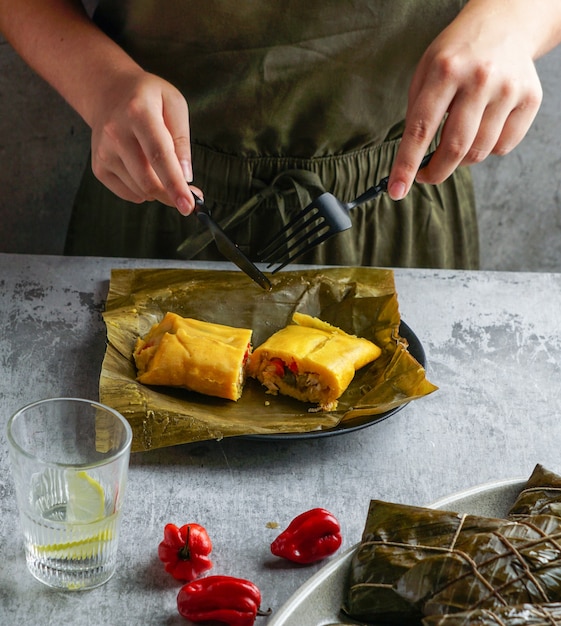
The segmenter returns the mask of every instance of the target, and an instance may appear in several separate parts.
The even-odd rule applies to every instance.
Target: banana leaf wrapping
[[[483,609],[438,616],[431,616],[423,619],[422,626],[549,626],[561,624],[561,603],[549,603],[551,604],[535,605],[527,604],[497,608],[491,611]]]
[[[100,400],[119,411],[127,418],[133,429],[133,451],[147,450],[185,443],[231,436],[313,432],[333,428],[345,420],[375,419],[390,410],[438,389],[426,379],[425,370],[408,351],[407,341],[399,335],[400,317],[393,271],[371,268],[328,268],[321,270],[285,272],[271,277],[273,288],[268,292],[260,290],[239,271],[165,269],[113,270],[104,315],[108,341],[100,378]],[[253,345],[257,346],[290,321],[295,310],[315,316],[348,332],[371,340],[382,349],[382,355],[371,365],[359,371],[341,398],[336,411],[311,413],[308,405],[284,396],[266,395],[262,386],[255,380],[248,380],[241,398],[236,402],[208,397],[184,390],[150,387],[138,384],[132,354],[137,338],[146,334],[152,325],[160,321],[168,311],[205,321],[253,329]]]
[[[526,516],[540,514],[550,514],[561,518],[561,477],[538,464],[527,482],[524,489],[517,498],[514,504],[509,510],[508,515],[509,519],[515,519]]]
[[[490,518],[378,501],[371,502],[362,540],[352,560],[343,611],[352,618],[370,623],[420,624],[423,617],[478,611],[477,620],[488,619],[497,608],[525,605],[539,605],[561,602],[561,518],[555,513],[561,494],[561,478],[538,464],[506,518]],[[504,623],[493,621],[473,621],[482,624]]]

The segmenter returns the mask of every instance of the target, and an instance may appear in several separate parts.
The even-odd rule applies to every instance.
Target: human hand
[[[192,179],[189,118],[188,105],[181,93],[167,81],[139,69],[125,74],[118,73],[107,82],[100,91],[91,119],[92,137],[92,169],[97,178],[117,195],[126,200],[137,203],[155,199],[169,206],[174,206],[184,215],[190,214],[194,207],[194,200],[188,184]],[[194,186],[192,190],[202,196],[202,191]]]
[[[523,139],[534,119],[541,103],[542,91],[529,46],[525,45],[521,24],[502,16],[481,15],[475,11],[467,11],[459,17],[435,39],[423,56],[416,70],[410,87],[405,129],[389,179],[388,192],[395,201],[406,195],[415,179],[420,182],[435,184],[442,182],[460,165],[471,165],[482,161],[490,154],[503,155],[509,152]],[[445,116],[441,138],[435,153],[427,167],[418,172],[418,167]]]

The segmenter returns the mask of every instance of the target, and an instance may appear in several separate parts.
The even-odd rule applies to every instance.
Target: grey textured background
[[[60,254],[72,202],[82,170],[88,165],[89,130],[76,113],[20,60],[7,42],[0,39],[0,252]],[[561,163],[561,93],[559,77],[561,46],[537,62],[544,90],[544,102],[534,125],[522,144],[512,153],[502,158],[491,157],[474,169],[479,210],[482,270],[561,271],[560,167]]]

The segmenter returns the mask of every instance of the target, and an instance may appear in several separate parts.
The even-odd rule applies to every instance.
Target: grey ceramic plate
[[[275,612],[267,622],[267,626],[339,626],[357,624],[347,618],[345,619],[338,613],[342,600],[345,577],[352,557],[358,547],[354,546],[329,563],[307,581],[288,601],[282,608]],[[439,500],[429,505],[433,508],[452,510],[461,513],[468,513],[499,518],[505,515],[525,483],[525,479],[511,479],[481,485]]]

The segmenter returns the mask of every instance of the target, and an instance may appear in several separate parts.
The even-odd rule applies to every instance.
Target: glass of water
[[[73,590],[89,589],[105,583],[116,569],[120,518],[125,492],[132,436],[131,426],[117,411],[93,401],[75,398],[52,398],[33,403],[21,409],[10,418],[7,428],[11,464],[23,533],[27,566],[31,573],[40,581],[54,588]]]

